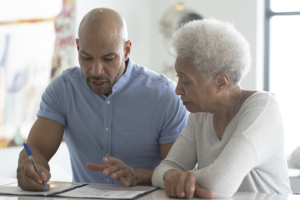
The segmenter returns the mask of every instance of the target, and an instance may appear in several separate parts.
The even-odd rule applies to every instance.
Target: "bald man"
[[[111,184],[122,184],[126,186],[143,185],[152,185],[151,178],[154,169],[166,156],[172,145],[186,125],[188,114],[175,92],[175,83],[164,76],[151,71],[134,63],[129,57],[131,50],[131,42],[127,37],[126,23],[118,13],[110,9],[98,8],[88,12],[81,22],[78,33],[79,37],[76,41],[80,66],[67,69],[63,74],[53,79],[43,94],[36,121],[31,129],[27,142],[30,147],[41,174],[40,176],[36,173],[24,150],[20,153],[17,174],[18,184],[24,190],[43,190],[42,181],[48,182],[51,176],[48,162],[57,150],[64,136],[70,155],[74,182],[102,183]]]

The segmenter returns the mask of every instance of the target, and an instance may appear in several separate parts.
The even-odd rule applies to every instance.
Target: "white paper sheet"
[[[6,185],[0,186],[0,194],[18,195],[35,196],[51,196],[61,192],[67,191],[81,186],[85,184],[77,183],[63,182],[49,181],[48,184],[50,184],[50,190],[46,192],[47,191],[25,191],[18,187],[17,183],[8,184]]]
[[[156,190],[156,187],[146,186],[141,186],[127,187],[119,185],[99,184],[91,184],[66,192],[57,195],[55,196],[69,197],[90,198],[96,198],[117,199],[130,199],[142,194],[150,192]]]

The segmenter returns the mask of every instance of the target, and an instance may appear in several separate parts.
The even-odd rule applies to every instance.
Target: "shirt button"
[[[110,101],[107,101],[107,104],[110,104]]]
[[[109,128],[108,127],[104,130],[109,131]]]
[[[110,179],[106,179],[106,182],[110,182]]]
[[[106,157],[109,157],[109,155],[110,154],[106,153]]]

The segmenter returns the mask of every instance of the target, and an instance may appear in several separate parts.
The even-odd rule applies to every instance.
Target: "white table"
[[[300,195],[283,195],[273,194],[253,193],[249,193],[237,192],[233,197],[224,199],[217,199],[220,200],[300,200]],[[18,196],[0,195],[0,200],[53,200],[67,200],[74,199],[74,198],[52,197],[45,197],[39,196],[41,197],[27,196]],[[168,198],[165,194],[164,190],[159,189],[151,193],[145,195],[139,198],[136,199],[139,200],[164,200],[168,199],[179,200],[179,199],[172,198]],[[16,182],[16,179],[12,179],[0,178],[0,186],[6,184]],[[201,199],[199,198],[192,198],[195,199]],[[81,198],[75,198],[79,200]],[[85,199],[88,200],[93,200],[91,199]]]
[[[219,200],[300,200],[300,195],[285,195],[271,194],[255,193],[251,193],[237,192],[233,197],[224,199],[216,199]],[[158,190],[146,195],[138,199],[139,200],[162,200],[171,199],[176,200],[178,199],[172,198],[168,198],[165,194],[164,190]],[[200,200],[200,198],[192,198],[194,199],[198,199]]]

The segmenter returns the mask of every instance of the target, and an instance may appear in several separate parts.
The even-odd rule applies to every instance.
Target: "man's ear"
[[[218,93],[227,88],[228,88],[229,82],[229,78],[228,74],[224,73],[220,73],[216,75],[215,78],[215,83],[217,91],[217,93]]]
[[[131,52],[131,48],[132,44],[130,40],[129,40],[127,41],[126,42],[124,48],[124,52],[125,60],[127,60],[128,59]]]
[[[80,39],[76,38],[76,44],[78,52],[79,52],[79,40]]]

